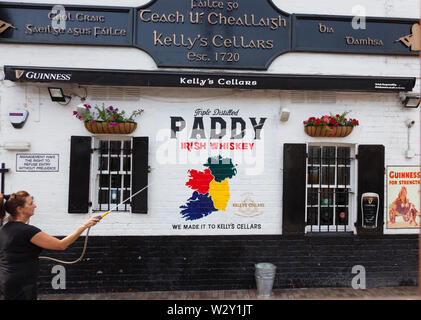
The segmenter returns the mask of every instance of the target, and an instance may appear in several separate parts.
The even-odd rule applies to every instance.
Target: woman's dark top
[[[40,232],[41,230],[33,226],[20,222],[16,222],[10,221],[0,228],[0,293],[2,292],[5,299],[36,299],[36,288],[39,270],[39,261],[38,257],[43,249],[31,243],[30,240],[33,236]]]

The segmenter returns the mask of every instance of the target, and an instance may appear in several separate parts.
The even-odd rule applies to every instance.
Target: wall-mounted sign
[[[397,92],[402,91],[412,91],[416,81],[415,77],[379,77],[357,76],[289,75],[277,74],[239,73],[192,72],[160,71],[146,71],[85,69],[69,68],[51,68],[4,66],[5,79],[12,81],[45,82],[59,82],[74,83],[90,85],[94,84],[102,85],[137,86],[164,87],[208,88],[268,89],[281,90],[337,90]]]
[[[18,153],[16,156],[16,172],[59,172],[59,154],[47,154],[25,153]]]
[[[103,7],[66,5],[65,7],[46,4],[4,3],[0,5],[0,42],[36,43],[53,44],[107,45],[108,46],[131,46],[132,42],[133,20],[132,16],[133,9],[122,7]]]
[[[290,50],[290,36],[291,30],[290,15],[279,10],[269,1],[244,0],[240,1],[207,1],[185,0],[181,1],[167,0],[158,0],[149,5],[136,9],[136,28],[135,45],[149,53],[155,60],[158,66],[215,67],[232,68],[265,69],[275,57]]]
[[[420,228],[420,192],[421,166],[387,166],[387,229],[415,229]]]
[[[376,193],[372,193],[368,192],[362,194],[361,199],[362,224],[363,229],[364,228],[376,228],[377,226],[378,217],[379,203],[379,195]]]
[[[420,48],[420,30],[419,21],[415,21],[411,19],[375,18],[365,17],[365,28],[357,28],[353,23],[353,17],[340,16],[336,17],[317,16],[311,15],[294,15],[294,35],[292,47],[292,51],[346,53],[384,54],[409,55],[418,55]]]
[[[294,14],[287,13],[276,7],[271,0],[212,1],[190,0],[154,0],[139,8],[121,7],[103,7],[87,6],[9,3],[0,4],[0,42],[124,46],[136,47],[149,53],[159,67],[179,67],[241,69],[267,69],[273,59],[281,54],[293,51],[370,54],[410,55],[419,56],[420,44],[420,27],[418,19],[378,18],[366,17],[364,27],[354,24],[352,16],[329,16]]]

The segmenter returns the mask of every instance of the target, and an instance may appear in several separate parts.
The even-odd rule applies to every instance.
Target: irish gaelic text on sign
[[[143,6],[135,8],[126,7],[35,4],[6,2],[0,4],[0,43],[26,43],[119,46],[135,47],[148,53],[159,67],[241,69],[265,70],[276,57],[287,52],[319,52],[359,54],[403,55],[418,56],[420,49],[420,25],[418,19],[366,17],[363,25],[354,23],[354,16],[328,16],[286,13],[275,6],[271,0],[152,0]]]
[[[135,46],[149,53],[160,67],[175,66],[195,67],[265,69],[274,58],[290,49],[290,16],[276,8],[268,1],[260,1],[258,6],[255,0],[228,1],[188,0],[177,1],[170,0],[158,0],[149,5],[135,9],[136,18],[135,25],[137,33],[135,37]]]

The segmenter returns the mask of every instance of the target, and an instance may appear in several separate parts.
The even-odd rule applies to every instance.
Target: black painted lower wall
[[[365,237],[350,235],[306,236],[291,238],[275,235],[271,236],[188,236],[118,237],[90,237],[86,254],[82,261],[74,265],[65,265],[66,275],[66,290],[54,290],[51,285],[53,278],[52,267],[57,264],[41,259],[39,293],[82,293],[142,291],[197,290],[220,290],[256,288],[254,275],[256,262],[271,262],[277,266],[274,288],[331,287],[351,287],[351,280],[357,275],[352,273],[352,266],[361,265],[366,268],[366,287],[409,286],[418,284],[418,236],[406,235],[371,237]],[[79,257],[82,250],[84,237],[82,237],[66,251],[44,251],[42,255],[47,255],[66,260],[73,260]]]

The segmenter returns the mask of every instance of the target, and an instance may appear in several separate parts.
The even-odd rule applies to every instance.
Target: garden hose
[[[90,227],[87,229],[87,233],[85,237],[84,245],[81,256],[77,259],[73,261],[65,261],[58,259],[53,258],[51,257],[43,256],[39,256],[39,259],[42,259],[49,260],[63,264],[74,264],[81,261],[83,258],[85,254],[87,247],[88,239],[89,235]],[[118,204],[112,209],[98,216],[99,221],[100,220],[111,212],[115,210],[119,206],[138,194],[150,186],[151,185],[148,185],[142,189],[138,191],[134,194],[120,203]]]

